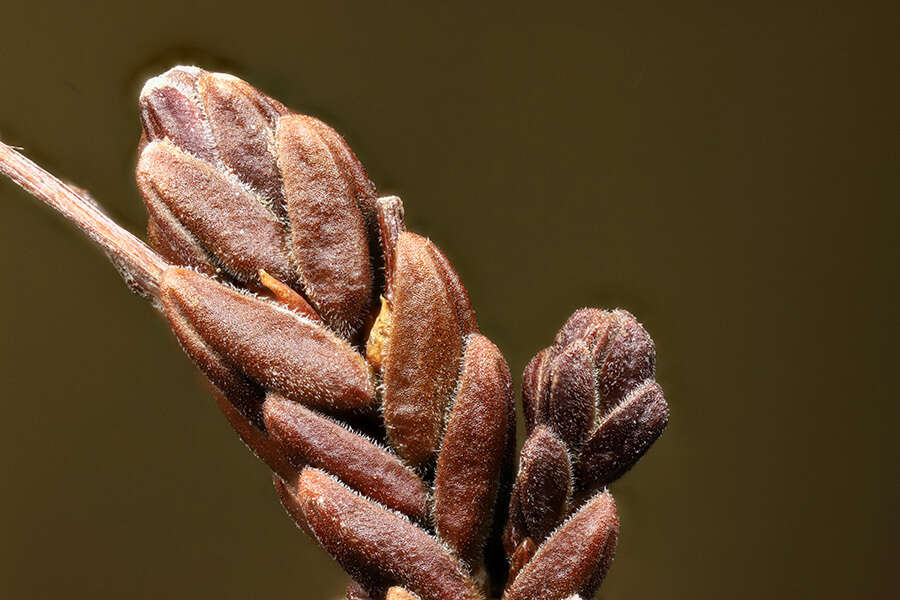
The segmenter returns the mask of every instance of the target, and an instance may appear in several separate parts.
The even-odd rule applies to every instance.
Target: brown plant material
[[[387,591],[386,600],[420,600],[419,597],[414,594],[403,588],[394,586]]]
[[[164,237],[169,230],[186,229],[194,235],[196,245],[206,250],[209,258],[202,266],[208,271],[212,264],[222,268],[228,276],[245,285],[255,279],[261,268],[282,280],[297,284],[297,279],[283,246],[283,226],[274,213],[258,201],[254,194],[213,166],[179,149],[166,139],[149,143],[142,152],[137,167],[137,180],[155,225]]]
[[[308,524],[296,495],[296,489],[299,478],[299,474],[295,477],[285,481],[276,474],[273,474],[272,478],[275,489],[280,502],[287,513],[298,527],[314,540],[315,534]]]
[[[217,405],[222,412],[228,422],[251,451],[270,468],[277,477],[289,482],[294,482],[299,475],[300,471],[290,460],[281,444],[277,441],[272,439],[246,418],[223,393],[213,387],[212,393]]]
[[[391,301],[393,300],[393,275],[396,263],[396,248],[400,234],[406,231],[404,209],[400,198],[393,196],[378,198],[376,204],[377,224],[381,242],[380,247],[386,275],[384,285],[384,297]]]
[[[447,258],[437,246],[430,244],[428,247],[435,265],[443,281],[452,305],[463,336],[478,332],[478,326],[474,311],[469,296],[458,275]]]
[[[149,212],[148,233],[152,243],[169,261],[197,268],[207,274],[222,274],[252,289],[258,285],[257,275],[260,269],[306,295],[326,322],[340,334],[350,336],[363,325],[373,296],[373,276],[370,249],[376,247],[375,191],[358,159],[335,131],[314,118],[291,113],[285,107],[237,78],[190,67],[177,67],[147,82],[141,95],[141,111],[144,136],[136,175]]]
[[[539,396],[549,391],[545,381],[549,374],[549,365],[551,353],[551,348],[545,348],[537,353],[526,366],[523,375],[522,392],[524,417],[527,431],[533,431],[537,418],[537,412],[544,399]]]
[[[401,587],[394,586],[388,589],[384,596],[386,600],[421,600],[418,596]],[[347,588],[346,596],[347,600],[372,600],[372,597],[361,587],[356,583]]]
[[[358,584],[354,583],[347,587],[346,594],[346,600],[372,600],[370,595],[361,587]]]
[[[576,464],[576,488],[587,493],[602,488],[627,472],[661,434],[668,420],[668,409],[660,387],[652,384],[655,373],[655,348],[647,332],[629,312],[623,310],[605,311],[597,309],[582,309],[575,312],[559,331],[553,344],[536,355],[526,369],[523,381],[523,402],[530,431],[540,424],[546,424],[566,441]],[[638,388],[652,389],[654,393],[635,393]]]
[[[291,226],[291,249],[307,293],[325,319],[338,329],[357,329],[362,323],[362,314],[368,310],[372,294],[372,279],[367,228],[362,212],[338,163],[319,133],[314,119],[301,115],[292,115],[279,120],[276,132],[278,163],[283,177],[287,212]]]
[[[509,581],[514,581],[521,570],[533,557],[538,548],[530,537],[526,537],[517,545],[510,558],[509,577]]]
[[[263,405],[265,427],[272,439],[278,443],[298,471],[307,465],[323,469],[338,477],[345,483],[366,496],[419,521],[425,520],[428,503],[428,491],[423,481],[393,454],[363,437],[352,432],[337,422],[275,394],[270,394]]]
[[[503,595],[507,600],[591,598],[613,557],[619,527],[610,493],[598,494],[576,511],[574,506],[625,473],[664,430],[669,410],[655,376],[655,351],[648,333],[626,310],[579,309],[567,320],[551,345],[538,353],[524,370],[522,399],[528,433],[515,477],[515,411],[510,374],[499,348],[481,334],[469,296],[448,258],[428,239],[406,230],[403,204],[397,196],[378,198],[358,158],[335,130],[314,118],[298,114],[239,79],[190,67],[176,67],[146,83],[140,98],[142,132],[136,176],[148,213],[147,235],[152,249],[112,221],[84,190],[65,184],[0,142],[0,171],[71,220],[105,251],[128,284],[162,313],[186,353],[206,375],[222,413],[248,447],[272,470],[277,495],[293,520],[338,560],[355,581],[346,592],[350,600],[476,600]]]
[[[328,411],[352,411],[369,407],[375,402],[375,393],[369,368],[364,359],[342,340],[328,330],[274,304],[218,283],[189,269],[170,267],[163,272],[160,287],[165,313],[180,339],[187,329],[200,337],[214,353],[267,388],[309,406]],[[197,356],[192,356],[215,382],[213,369]]]
[[[399,235],[395,251],[396,262],[393,272],[387,276],[392,281],[393,297],[390,308],[393,324],[383,363],[384,400],[383,413],[389,439],[400,455],[413,464],[421,464],[432,458],[439,446],[444,424],[444,414],[456,387],[463,347],[463,335],[455,308],[438,267],[429,241],[415,234],[404,232]]]
[[[389,303],[383,295],[380,300],[381,308],[371,328],[366,347],[366,358],[376,372],[381,373],[384,363],[384,359],[387,352],[388,342],[393,331],[393,318]]]
[[[668,409],[660,387],[655,382],[655,349],[649,335],[631,314],[623,310],[607,311],[588,308],[576,311],[560,329],[552,345],[536,354],[526,367],[523,377],[523,403],[529,435],[522,452],[519,471],[511,500],[504,542],[507,555],[511,556],[527,536],[539,542],[568,515],[567,505],[573,495],[583,498],[608,485],[629,470],[661,434],[668,422]],[[563,471],[570,477],[564,503],[562,490]],[[532,457],[540,451],[546,455],[536,460]],[[532,464],[541,465],[541,470],[533,469]]]
[[[551,429],[541,426],[527,439],[520,455],[519,469],[512,495],[512,507],[507,525],[506,542],[507,552],[512,553],[526,537],[537,543],[541,543],[566,515],[572,495],[572,465],[565,445]]]
[[[645,383],[634,390],[619,406],[612,410],[585,444],[576,468],[582,489],[596,488],[601,483],[614,481],[626,472],[649,448],[653,441],[661,435],[668,421],[669,411],[659,384],[651,381]]]
[[[0,142],[0,171],[24,189],[42,200],[82,230],[104,251],[131,289],[141,296],[150,300],[155,304],[159,294],[159,279],[167,264],[163,259],[132,234],[122,228],[103,212],[92,198],[82,195],[7,145]]]
[[[303,515],[319,542],[343,567],[347,572],[369,592],[398,584],[417,594],[424,600],[477,600],[483,597],[463,566],[434,538],[405,519],[350,490],[322,471],[307,467],[301,475],[295,496]]]
[[[434,490],[434,522],[437,533],[468,566],[478,564],[494,512],[510,429],[506,420],[511,416],[512,386],[508,368],[499,350],[484,336],[473,334],[469,340],[465,352],[460,382],[437,463]]]
[[[307,302],[305,298],[290,287],[269,274],[264,269],[260,269],[258,273],[261,285],[268,290],[270,297],[286,308],[318,324],[323,324],[322,320],[313,307]]]
[[[605,576],[613,559],[618,533],[618,521],[615,504],[610,494],[603,492],[590,501],[565,523],[542,545],[509,586],[503,600],[562,600],[574,594],[591,598]]]
[[[593,366],[587,346],[579,340],[562,350],[551,362],[549,374],[549,391],[545,407],[546,421],[572,451],[577,450],[594,424],[596,407],[594,401],[585,402],[585,398],[593,400],[594,393]]]

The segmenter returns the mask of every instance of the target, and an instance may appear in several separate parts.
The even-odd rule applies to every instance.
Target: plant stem
[[[139,294],[152,300],[158,298],[160,277],[163,270],[168,266],[165,260],[138,238],[117,224],[90,199],[78,193],[69,186],[6,144],[0,142],[0,171],[21,187],[53,208],[78,227],[103,249],[130,287]]]

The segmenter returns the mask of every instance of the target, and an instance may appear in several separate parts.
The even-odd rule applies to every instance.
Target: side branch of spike
[[[161,257],[138,238],[117,224],[90,200],[6,144],[0,142],[0,171],[21,187],[53,208],[77,226],[105,251],[127,282],[138,294],[151,299],[157,298],[161,273],[168,265]]]

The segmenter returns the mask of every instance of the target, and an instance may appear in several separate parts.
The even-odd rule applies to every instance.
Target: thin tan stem
[[[0,171],[9,177],[20,186],[56,210],[83,231],[104,250],[125,280],[135,292],[152,300],[158,298],[160,275],[167,265],[166,261],[138,238],[117,224],[94,204],[57,178],[6,144],[0,142]]]

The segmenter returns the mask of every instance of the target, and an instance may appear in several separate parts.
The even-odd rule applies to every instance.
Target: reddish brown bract
[[[625,473],[649,448],[662,433],[668,421],[669,410],[660,387],[656,382],[647,382],[633,391],[619,406],[610,413],[584,445],[577,467],[579,486],[583,489],[596,489],[609,484]]]
[[[439,446],[444,424],[444,414],[457,383],[463,346],[463,333],[452,301],[427,240],[415,234],[404,232],[399,236],[395,250],[396,262],[392,275],[393,299],[391,306],[393,325],[383,365],[384,397],[384,419],[390,441],[404,458],[414,464],[421,464],[433,457]]]
[[[161,284],[161,297],[168,318],[180,336],[188,329],[203,339],[212,351],[225,362],[259,382],[266,387],[296,401],[327,411],[344,412],[368,408],[375,402],[375,393],[370,371],[364,359],[340,338],[323,328],[274,304],[213,281],[190,270],[172,267],[164,272]],[[208,374],[213,371],[202,359],[194,357]]]
[[[366,496],[419,521],[424,521],[428,504],[428,491],[423,481],[394,455],[363,437],[348,430],[339,423],[275,394],[270,394],[264,404],[265,427],[271,437],[280,444],[285,454],[298,471],[308,465],[326,470]]]
[[[484,336],[473,334],[467,344],[459,386],[452,408],[437,463],[434,490],[434,522],[437,535],[452,547],[457,555],[469,565],[477,564],[492,521],[500,477],[503,469],[509,429],[507,421],[512,403],[512,387],[508,367],[498,349]]]
[[[481,600],[483,596],[461,563],[454,558],[432,537],[405,519],[351,491],[323,472],[308,467],[301,475],[296,496],[304,517],[318,540],[359,583],[372,594],[398,583],[420,596],[424,600]]]
[[[177,148],[167,140],[150,142],[142,152],[137,170],[138,183],[157,230],[169,240],[185,229],[194,236],[196,247],[204,251],[207,258],[202,265],[207,272],[220,265],[229,277],[244,284],[254,281],[260,269],[264,269],[277,278],[296,285],[297,280],[284,245],[284,228],[274,213],[263,205],[253,194],[209,164]],[[174,242],[171,247],[181,248]]]
[[[574,594],[579,594],[591,598],[607,572],[613,558],[618,534],[618,521],[615,504],[610,494],[604,492],[591,500],[563,525],[543,544],[510,585],[504,595],[504,600],[562,600]]]
[[[519,470],[512,494],[511,507],[506,539],[507,552],[511,553],[526,536],[537,543],[542,542],[546,537],[566,515],[572,495],[572,467],[565,445],[551,429],[542,426],[535,430],[526,441],[520,456]]]
[[[336,329],[354,331],[360,326],[371,301],[372,275],[366,225],[362,212],[340,167],[310,118],[302,115],[291,115],[280,120],[276,132],[278,163],[283,177],[287,212],[291,227],[291,250],[306,292],[322,316]]]

